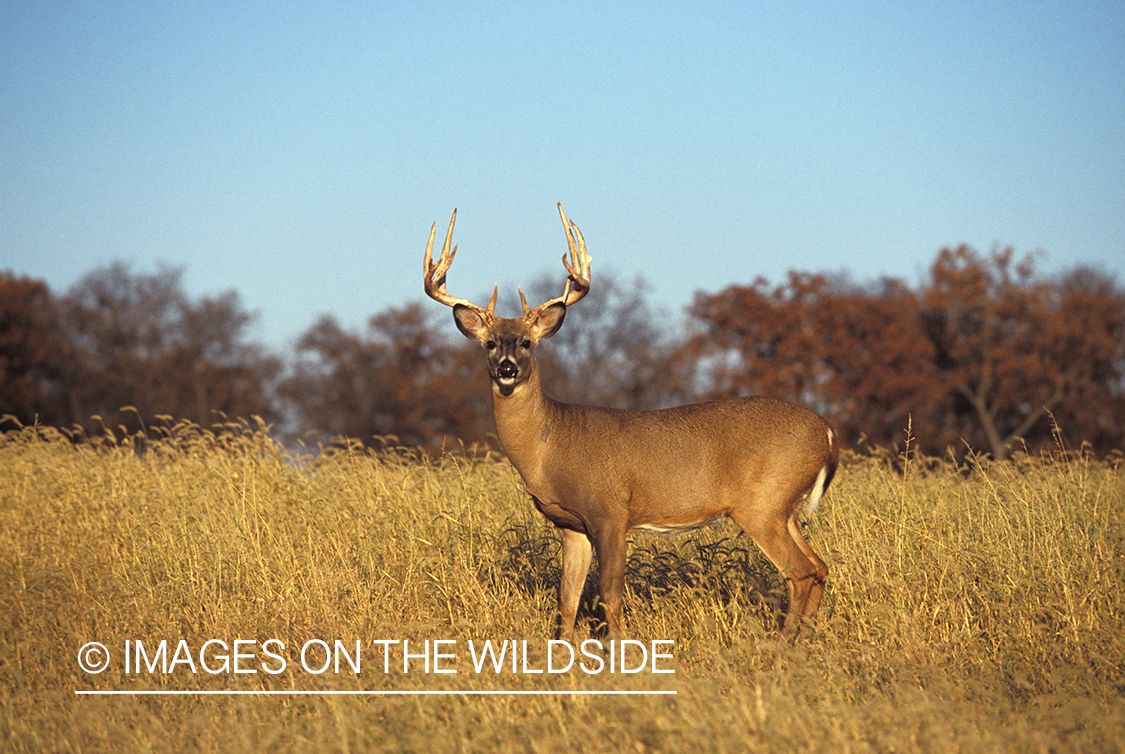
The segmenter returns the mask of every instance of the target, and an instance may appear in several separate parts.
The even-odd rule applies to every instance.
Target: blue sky
[[[594,267],[625,279],[644,274],[652,303],[679,313],[697,291],[713,291],[763,275],[777,282],[791,269],[850,273],[857,282],[887,275],[918,281],[940,248],[966,242],[985,252],[997,244],[1042,254],[1040,268],[1049,272],[1089,263],[1125,278],[1125,2],[613,3],[329,3],[47,2],[0,2],[0,268],[45,280],[59,294],[90,269],[122,259],[145,273],[162,263],[186,267],[184,283],[194,296],[236,288],[260,318],[256,336],[282,349],[325,312],[354,328],[387,307],[421,299],[421,258],[431,222],[443,228],[457,206],[459,254],[448,284],[455,295],[481,299],[499,281],[510,313],[516,286],[556,272],[566,244],[554,204],[560,202],[586,235]]]

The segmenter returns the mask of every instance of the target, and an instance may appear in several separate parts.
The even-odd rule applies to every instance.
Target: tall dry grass
[[[530,505],[515,471],[503,460],[449,455],[436,462],[347,446],[309,457],[279,447],[261,426],[230,425],[212,430],[179,423],[157,441],[72,441],[51,429],[29,428],[0,438],[0,732],[5,750],[298,751],[553,751],[564,748],[637,752],[693,748],[704,751],[1125,751],[1125,599],[1125,469],[1078,454],[978,464],[969,470],[929,459],[851,456],[805,532],[832,569],[818,629],[782,652],[775,637],[785,598],[781,579],[733,526],[705,530],[690,538],[631,538],[625,617],[632,637],[674,640],[674,674],[475,673],[465,656],[468,641],[528,640],[534,669],[553,627],[559,551],[554,535]],[[125,672],[119,654],[126,641],[198,647],[210,639],[266,641],[283,640],[291,661],[283,674],[193,673],[182,664],[169,673]],[[75,696],[79,690],[489,690],[677,691],[676,696]],[[386,672],[370,641],[456,641],[456,674]],[[292,653],[310,639],[364,644],[364,671],[315,674],[300,669]],[[103,673],[88,675],[77,664],[78,649],[94,640],[118,654]],[[597,628],[592,577],[581,617],[584,632]]]

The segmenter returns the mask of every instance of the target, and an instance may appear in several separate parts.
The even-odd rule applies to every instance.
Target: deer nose
[[[497,376],[502,379],[515,379],[518,374],[518,365],[512,360],[506,359],[501,361],[497,368]]]

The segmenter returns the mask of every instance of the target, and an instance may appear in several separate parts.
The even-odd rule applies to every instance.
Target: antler
[[[456,209],[454,209],[440,257],[436,265],[432,260],[432,251],[436,228],[436,221],[432,226],[424,259],[424,289],[428,296],[441,303],[451,307],[459,304],[468,307],[481,316],[487,326],[494,322],[494,313],[497,300],[497,291],[495,287],[487,308],[483,309],[465,299],[452,296],[446,289],[446,275],[453,261],[457,248],[455,244],[451,251],[450,246],[456,215]]]
[[[563,295],[543,303],[533,310],[529,307],[521,288],[519,292],[525,319],[535,320],[546,308],[560,302],[568,307],[582,298],[590,291],[590,269],[591,259],[587,253],[584,239],[578,227],[568,220],[559,202],[558,207],[567,237],[569,256],[564,254],[562,258],[564,266],[569,273]]]

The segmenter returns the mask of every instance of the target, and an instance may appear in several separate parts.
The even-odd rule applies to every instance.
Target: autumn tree
[[[69,356],[69,345],[62,339],[58,327],[58,303],[43,282],[0,272],[0,416],[9,415],[24,425],[36,424],[57,425],[67,423],[69,418],[65,400],[62,379]]]
[[[791,272],[786,283],[774,286],[762,277],[749,286],[733,286],[715,295],[697,294],[690,313],[695,331],[684,343],[684,350],[699,363],[699,391],[708,399],[760,394],[805,404],[830,417],[851,442],[889,443],[906,427],[909,416],[918,412],[921,396],[936,397],[939,388],[924,369],[931,352],[918,331],[918,321],[907,313],[916,308],[914,294],[899,281],[887,279],[867,288],[853,285],[843,277]]]
[[[1050,413],[1070,436],[1098,443],[1098,448],[1119,447],[1125,434],[1119,420],[1100,415],[1091,406],[1121,406],[1125,295],[1107,278],[1085,269],[1054,280],[1037,277],[1030,258],[1014,266],[1010,249],[983,257],[965,246],[940,252],[927,282],[916,290],[893,278],[858,287],[843,278],[792,272],[784,285],[772,286],[762,278],[749,286],[733,286],[715,295],[698,294],[690,313],[696,331],[683,346],[700,365],[700,390],[706,397],[763,394],[808,404],[832,418],[851,442],[891,443],[902,436],[909,420],[916,437],[930,453],[968,446],[1003,458],[1017,440],[1039,445],[1051,442]]]
[[[563,327],[537,350],[545,392],[554,399],[565,402],[638,410],[662,408],[688,401],[693,363],[682,358],[678,348],[679,329],[668,314],[654,309],[646,298],[647,283],[640,277],[624,284],[610,274],[601,274],[582,302],[567,311]],[[532,286],[530,298],[543,302],[560,294],[558,276],[546,276]]]
[[[180,269],[163,269],[154,274],[133,274],[125,264],[118,263],[89,273],[69,291],[59,305],[60,331],[73,355],[62,375],[71,422],[95,429],[97,416],[106,427],[126,426],[134,430],[137,419],[150,424],[160,415],[191,419],[206,426],[221,418],[260,416],[270,422],[277,417],[270,394],[270,383],[280,371],[280,361],[259,345],[249,342],[246,335],[254,316],[243,309],[235,291],[193,301],[182,290]]]
[[[393,307],[372,317],[365,333],[346,331],[332,316],[324,316],[298,340],[296,361],[290,375],[280,384],[280,394],[293,407],[299,425],[322,433],[320,440],[342,435],[368,444],[390,436],[395,444],[441,448],[459,439],[469,443],[487,442],[491,430],[487,380],[479,347],[468,342],[454,343],[445,332],[453,323],[434,324],[436,313],[416,303],[399,308]]]
[[[983,446],[997,457],[1004,457],[1013,444],[1021,440],[1037,444],[1049,443],[1052,429],[1046,418],[1051,414],[1067,433],[1092,442],[1120,443],[1123,429],[1118,418],[1093,415],[1122,401],[1122,370],[1125,365],[1125,297],[1105,275],[1081,268],[1057,280],[1037,278],[1031,256],[1015,264],[1010,247],[983,257],[967,246],[942,250],[932,267],[930,283],[921,291],[919,316],[934,353],[933,372],[949,392],[947,419],[952,430],[968,437],[983,434]]]

